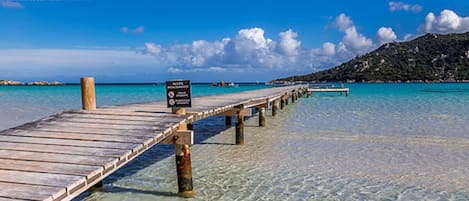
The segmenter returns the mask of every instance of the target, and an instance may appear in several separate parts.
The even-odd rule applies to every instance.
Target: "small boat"
[[[236,84],[232,82],[228,84],[224,87],[239,87],[239,84]]]
[[[239,84],[236,84],[232,82],[228,83],[225,83],[222,79],[222,81],[210,84],[212,85],[210,86],[225,87],[239,87]]]

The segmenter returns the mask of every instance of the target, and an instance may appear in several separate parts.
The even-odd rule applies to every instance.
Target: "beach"
[[[234,127],[226,128],[223,117],[213,117],[194,123],[195,143],[191,148],[194,185],[197,195],[193,200],[469,200],[469,133],[469,106],[469,84],[349,84],[351,94],[347,97],[336,94],[315,94],[310,98],[303,98],[274,117],[267,115],[267,127],[257,127],[257,116],[247,119],[245,130],[245,146],[234,146]],[[177,185],[172,145],[157,145],[106,179],[102,190],[89,191],[76,200],[185,200],[176,196]],[[48,87],[0,87],[1,119],[0,129],[4,129],[69,109],[78,109],[80,105],[79,85]],[[163,86],[143,85],[121,85],[117,86],[97,86],[98,105],[112,105],[164,99],[164,90]],[[221,88],[195,85],[192,92],[197,96],[257,89],[268,86],[249,85],[236,88]]]

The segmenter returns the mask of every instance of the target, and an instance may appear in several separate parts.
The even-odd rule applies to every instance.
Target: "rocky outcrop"
[[[52,82],[44,81],[36,81],[28,83],[28,85],[43,86],[59,85],[63,85],[65,84],[57,81]]]
[[[23,85],[24,83],[18,81],[8,80],[0,80],[0,85]]]

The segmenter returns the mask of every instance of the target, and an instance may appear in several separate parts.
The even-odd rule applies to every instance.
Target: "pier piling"
[[[94,78],[92,77],[84,77],[80,78],[81,91],[82,105],[82,109],[85,110],[92,110],[96,109],[96,104],[95,87]]]
[[[192,174],[191,159],[189,145],[187,144],[175,144],[175,155],[177,175],[178,185],[178,192],[179,196],[186,198],[191,198],[195,196],[193,188]],[[193,129],[193,124],[180,123],[178,130],[185,131],[183,130]],[[185,108],[172,108],[172,113],[180,115],[185,115],[186,113]]]
[[[240,145],[244,144],[244,116],[242,115],[240,110],[238,111],[237,112],[237,116],[236,114],[237,119],[236,124],[235,138],[236,145]]]
[[[261,127],[265,127],[265,107],[260,107],[259,110],[259,126]]]
[[[278,101],[276,100],[272,102],[272,116],[276,116],[278,108]]]

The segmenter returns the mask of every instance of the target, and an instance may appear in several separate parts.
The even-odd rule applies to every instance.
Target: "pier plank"
[[[97,156],[118,157],[129,154],[132,152],[129,150],[120,149],[102,148],[87,147],[67,146],[61,145],[39,144],[24,143],[12,142],[0,142],[0,149],[9,150],[27,151],[36,152],[56,153],[61,154],[61,153],[66,154],[82,155],[87,156]]]
[[[24,160],[44,162],[48,162],[65,163],[69,164],[88,165],[101,165],[106,164],[113,163],[117,162],[117,158],[98,156],[85,156],[66,154],[57,154],[53,153],[35,152],[26,151],[4,150],[0,150],[0,159],[11,159]]]
[[[21,184],[4,182],[0,182],[0,197],[7,199],[9,198],[13,199],[42,201],[41,200],[47,201],[51,201],[57,199],[66,197],[66,189],[59,187],[50,187],[34,185]]]
[[[59,139],[43,138],[39,138],[19,136],[7,136],[0,133],[0,142],[16,142],[27,143],[40,144],[53,145],[74,146],[83,147],[104,148],[108,148],[119,149],[130,150],[136,147],[137,145],[133,143],[129,143],[107,142],[93,141],[77,140]]]
[[[87,140],[92,141],[113,142],[117,142],[130,143],[139,144],[151,138],[156,135],[151,134],[141,135],[138,136],[134,135],[127,135],[129,136],[121,135],[97,134],[88,134],[90,133],[83,134],[79,133],[67,132],[59,131],[61,132],[50,131],[46,131],[38,130],[40,131],[20,130],[15,130],[18,132],[11,132],[5,135],[25,136],[30,137],[48,138],[59,139],[64,139]]]
[[[103,169],[101,166],[70,164],[60,163],[46,162],[30,161],[22,160],[4,159],[0,159],[0,170],[12,170],[30,172],[46,173],[50,173],[68,175],[83,176],[87,176],[96,174],[100,173]]]
[[[53,187],[66,188],[68,192],[73,190],[76,186],[86,185],[86,181],[84,177],[79,176],[65,175],[45,173],[28,172],[9,170],[0,170],[0,182],[13,183],[23,184],[36,185],[49,187]]]

